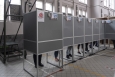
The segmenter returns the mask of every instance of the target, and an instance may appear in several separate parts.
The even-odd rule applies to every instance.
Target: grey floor
[[[66,65],[63,69],[65,70],[52,74],[51,76],[48,77],[114,77],[115,70],[111,68],[115,68],[115,58],[111,59],[111,58],[115,56],[115,50],[111,49],[107,49],[109,50],[105,50],[98,53],[92,56],[85,58],[81,60],[78,60],[77,62]],[[16,58],[14,59],[13,59],[5,65],[0,61],[0,77],[31,77],[30,75],[23,70],[23,61],[22,57],[21,59]],[[44,77],[51,73],[56,71],[60,69],[58,68],[57,68],[51,65],[46,62],[46,55],[43,55],[42,62],[45,66],[44,68],[40,68],[39,71],[39,77]],[[34,67],[33,62],[32,55],[33,54],[29,53],[27,58],[28,59],[24,61],[24,68],[29,71],[29,72],[35,76],[36,76],[37,71]],[[48,56],[48,60],[52,63],[54,63],[56,65],[60,64],[57,62],[55,62],[54,57],[52,53],[51,52]],[[69,62],[65,60],[64,59],[64,64]],[[76,52],[75,54],[77,54]],[[77,56],[76,59],[77,60]]]

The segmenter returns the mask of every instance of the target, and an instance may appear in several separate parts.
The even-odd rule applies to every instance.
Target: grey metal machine
[[[100,33],[99,40],[99,51],[105,49],[106,49],[106,45],[105,44],[106,44],[105,33],[105,21],[103,20],[99,20],[99,35]],[[105,46],[101,46],[100,41],[100,40],[104,40],[104,45]]]
[[[73,36],[74,34],[74,46],[80,44],[84,44],[85,40],[84,39],[84,31],[85,25],[85,21],[83,17],[74,17],[74,29],[73,34],[74,32]],[[84,52],[83,54],[83,55],[75,55],[78,56],[81,58],[83,58],[84,57]],[[83,48],[83,52],[85,51]],[[75,50],[74,51],[75,53]]]
[[[115,40],[115,36],[114,38],[115,34],[115,20],[113,19],[111,20],[106,20],[105,23],[105,38],[108,39],[109,49],[110,47],[110,40]]]
[[[99,30],[100,34],[100,40],[105,39],[105,31],[104,33],[105,29],[104,30],[105,26],[105,21],[103,20],[98,21],[100,22],[99,27],[100,25],[100,32]]]
[[[93,21],[93,41],[95,41],[99,40],[99,21],[95,19]]]
[[[93,40],[92,43],[97,42],[99,45],[100,34],[100,24],[99,26],[100,21],[96,19],[93,19],[93,34],[92,32],[93,36]],[[93,50],[93,54],[97,52],[97,51]],[[99,46],[98,47],[98,51],[99,51]],[[93,47],[93,46],[92,45],[92,47]]]
[[[115,20],[107,20],[105,26],[105,38],[108,39],[115,40]]]
[[[73,54],[74,56],[73,47],[73,17],[68,15],[63,15],[63,27],[62,25],[63,31],[63,51],[66,46],[66,48],[70,47],[71,49],[69,52],[72,53],[72,58],[73,59],[69,60],[64,57],[64,59],[70,61],[70,64],[73,60],[74,62]],[[66,53],[65,55],[67,55]],[[66,52],[67,54],[67,51]],[[73,52],[71,52],[71,51],[72,51]]]
[[[55,14],[43,11],[37,10],[32,12],[31,12],[24,15],[24,50],[32,52],[34,54],[39,55],[45,53],[46,53],[57,50],[62,50],[63,46],[62,33],[62,14],[59,14],[55,13]],[[37,77],[38,77],[39,70],[38,67],[38,55],[37,57]],[[28,70],[24,68],[25,71],[29,73],[29,74],[33,76]],[[26,60],[24,58],[24,64]],[[63,61],[62,62],[63,64]],[[25,68],[25,65],[24,66]]]
[[[105,22],[100,20],[87,18],[81,17],[75,17],[63,15],[60,13],[47,12],[45,11],[36,10],[36,11],[31,12],[24,15],[24,50],[25,50],[34,54],[39,55],[45,53],[49,54],[47,53],[57,51],[61,52],[59,54],[60,56],[58,57],[62,60],[60,61],[58,66],[50,62],[49,63],[48,56],[47,54],[47,63],[52,64],[50,65],[56,66],[62,69],[64,64],[63,61],[63,55],[64,47],[72,46],[72,59],[70,60],[65,59],[68,61],[73,62],[75,58],[75,56],[74,52],[76,52],[76,50],[74,48],[75,45],[82,44],[84,45],[83,54],[84,55],[78,56],[80,55],[75,55],[80,57],[78,58],[83,58],[88,56],[94,53],[93,46],[88,54],[85,54],[85,43],[93,43],[93,41],[98,41],[98,42],[103,39],[110,39],[115,40],[115,28],[114,23],[115,25],[115,20],[111,20],[111,22],[107,23],[107,20],[105,24]],[[34,77],[25,67],[26,66],[25,63],[26,60],[24,58],[24,70]],[[37,57],[37,77],[38,77],[39,72],[38,65],[38,55]],[[100,44],[99,47],[98,51],[100,51]]]
[[[84,28],[85,34],[84,32],[85,36],[85,40],[84,47],[86,48],[85,44],[88,43],[88,44],[93,42],[93,27],[92,23],[93,25],[93,20],[90,18],[85,18],[85,30]],[[84,56],[87,56],[93,53],[93,52],[92,48],[90,52],[89,50],[89,53],[86,55]]]

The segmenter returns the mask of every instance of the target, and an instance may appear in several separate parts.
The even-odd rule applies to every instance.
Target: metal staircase
[[[0,40],[0,55],[2,59],[3,63],[7,63],[5,62],[11,57],[19,56],[19,58],[22,54],[23,55],[22,51],[19,49],[18,43],[15,42],[17,38],[17,36],[18,34],[23,21],[23,15],[12,15],[10,14],[9,16],[8,12],[11,4],[11,0],[7,0],[4,0],[4,21],[2,33]],[[10,16],[21,17],[21,20],[17,31],[13,40],[14,41],[8,42],[6,40],[6,25],[7,17]],[[29,0],[27,0],[24,5],[24,13],[22,14],[26,13],[26,6],[29,5]],[[30,12],[31,12],[37,0],[35,0],[33,4],[32,3],[29,11]],[[25,59],[27,54],[25,50],[24,52],[24,57],[25,57]],[[6,6],[7,2],[8,1],[8,7],[7,4]],[[22,3],[21,6],[22,8]]]

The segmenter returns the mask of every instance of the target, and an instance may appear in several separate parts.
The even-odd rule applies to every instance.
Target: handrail
[[[4,51],[4,58],[3,62],[6,63],[6,21],[8,16],[13,16],[22,17],[22,19],[21,20],[17,31],[13,41],[15,42],[16,39],[21,26],[23,21],[23,16],[19,15],[10,15],[6,13],[8,13],[11,2],[11,0],[9,2],[7,9],[6,8],[6,4],[7,0],[4,0],[4,23],[2,33],[0,40],[0,44],[1,44],[3,36],[4,34],[4,45],[3,43]],[[28,11],[31,12],[37,0],[35,0],[30,10]],[[30,0],[27,0],[25,3],[25,14],[26,12],[26,8],[27,2]],[[21,5],[22,7],[22,4]]]
[[[11,0],[10,0],[8,6],[6,13],[3,14],[7,15],[7,13],[9,9],[10,3],[11,5]],[[0,45],[2,41],[2,37],[4,32],[4,28],[3,26],[2,34],[0,40]],[[8,17],[6,16],[7,17],[3,18],[6,19]]]
[[[23,21],[23,17],[22,19],[19,26],[15,36],[13,41],[15,42],[16,39],[21,26]],[[35,0],[30,10],[28,11],[31,12],[32,11],[33,7],[35,4],[37,0]],[[28,1],[29,0],[27,0],[25,4],[25,8],[26,6]],[[25,9],[25,14],[26,12],[26,8]]]

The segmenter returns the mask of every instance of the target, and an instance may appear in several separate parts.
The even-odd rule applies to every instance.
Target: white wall
[[[9,35],[15,35],[18,29],[20,23],[18,22],[7,22],[6,27],[6,34]],[[0,36],[2,34],[3,26],[3,22],[0,22]],[[23,34],[23,23],[21,26],[18,34]]]

